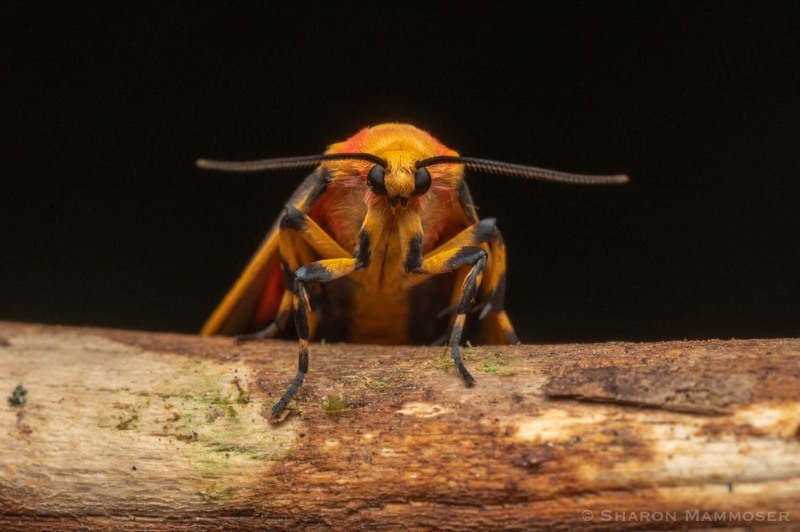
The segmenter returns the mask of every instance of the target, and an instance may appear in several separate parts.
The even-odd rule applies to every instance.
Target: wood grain
[[[237,345],[233,339],[0,323],[0,494],[0,529],[262,529],[385,528],[461,530],[468,528],[524,530],[553,529],[659,529],[727,527],[785,529],[800,528],[800,339],[502,346],[466,348],[467,364],[479,383],[466,389],[441,348],[311,344],[311,371],[284,422],[272,423],[268,410],[295,375],[296,347],[292,342],[266,341]],[[20,383],[28,391],[21,406],[6,400]]]

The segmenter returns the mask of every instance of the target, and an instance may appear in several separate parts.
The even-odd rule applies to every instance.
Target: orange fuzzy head
[[[378,168],[372,163],[361,160],[341,160],[328,163],[337,186],[362,186],[366,183],[371,189],[366,198],[368,204],[377,201],[379,196],[385,195],[393,205],[400,203],[405,206],[410,200],[415,203],[413,196],[417,195],[419,178],[416,163],[437,156],[458,156],[457,152],[446,147],[428,133],[408,124],[397,124],[393,123],[364,128],[347,140],[331,145],[325,154],[356,153],[369,153],[387,162],[385,168]],[[421,171],[430,175],[430,188],[435,191],[444,189],[451,190],[458,182],[462,174],[462,166],[457,164],[443,164]],[[375,190],[375,182],[380,181],[381,190]]]

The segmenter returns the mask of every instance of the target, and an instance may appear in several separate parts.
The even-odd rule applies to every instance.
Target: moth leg
[[[456,248],[439,252],[422,260],[422,264],[412,272],[426,275],[433,275],[451,272],[463,266],[472,266],[460,287],[460,301],[456,309],[456,316],[452,326],[450,337],[450,342],[451,355],[455,365],[467,385],[472,386],[475,381],[464,365],[460,352],[460,343],[466,316],[474,304],[487,262],[488,252],[480,246],[461,246]]]
[[[494,227],[491,237],[488,241],[489,253],[484,283],[480,287],[480,300],[482,304],[480,311],[479,318],[482,328],[481,337],[488,344],[519,343],[519,339],[507,314],[504,307],[506,284],[506,249],[500,230]]]
[[[279,414],[295,394],[302,383],[308,370],[308,351],[310,334],[309,325],[309,318],[310,308],[306,284],[331,281],[347,275],[353,272],[362,265],[357,258],[338,258],[320,260],[301,267],[294,272],[293,293],[294,319],[299,340],[299,354],[298,369],[293,382],[281,398],[272,408],[273,415]]]
[[[489,254],[486,276],[486,281],[481,287],[480,300],[484,305],[480,313],[481,339],[487,343],[516,343],[520,342],[504,309],[504,302],[506,275],[506,258],[505,247],[501,234],[495,226],[487,243]],[[467,220],[471,222],[478,222],[478,217],[472,196],[466,181],[462,179],[457,185],[458,202]]]
[[[298,371],[291,385],[272,409],[272,414],[279,414],[285,407],[300,387],[308,370],[308,349],[312,326],[307,284],[322,283],[334,280],[350,274],[362,266],[361,259],[354,258],[308,216],[292,206],[287,206],[285,215],[280,222],[280,249],[286,282],[291,299],[299,345]],[[312,250],[321,260],[312,261]]]
[[[477,304],[472,310],[480,310],[479,318],[481,322],[482,331],[481,338],[488,344],[518,343],[518,338],[504,308],[506,280],[506,255],[504,241],[494,218],[487,218],[473,224],[440,246],[425,254],[424,260],[438,254],[464,246],[483,246],[488,252],[484,281],[481,285]],[[439,314],[444,315],[456,312],[460,303],[460,293],[454,291],[450,305]],[[421,275],[411,279],[410,286],[416,286],[430,277]]]
[[[279,227],[279,246],[287,289],[284,291],[275,320],[265,328],[254,333],[239,336],[238,339],[243,341],[273,338],[284,329],[292,314],[293,304],[293,290],[292,285],[293,279],[290,274],[303,265],[315,260],[309,250],[316,252],[316,256],[324,259],[349,257],[350,255],[327,233],[303,212],[291,205],[286,205],[286,214],[282,217]]]

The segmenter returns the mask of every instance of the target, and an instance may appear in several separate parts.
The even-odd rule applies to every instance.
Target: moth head
[[[385,196],[393,208],[398,205],[406,206],[410,198],[422,196],[430,190],[433,178],[427,168],[410,168],[397,165],[389,168],[376,164],[367,173],[366,182],[367,186],[372,193],[378,196]]]

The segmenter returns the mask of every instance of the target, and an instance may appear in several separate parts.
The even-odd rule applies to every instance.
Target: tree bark
[[[654,529],[729,527],[788,529],[800,526],[800,340],[790,339],[467,347],[464,354],[478,385],[467,389],[441,347],[312,344],[310,372],[282,422],[272,420],[268,410],[294,377],[298,347],[290,341],[263,341],[238,344],[234,339],[4,323],[0,324],[0,456],[0,529],[220,529],[372,528],[437,529]]]

